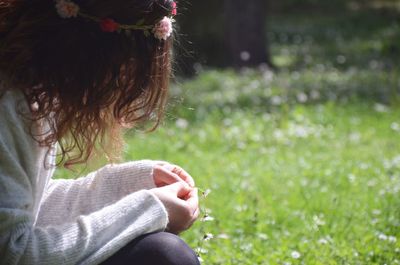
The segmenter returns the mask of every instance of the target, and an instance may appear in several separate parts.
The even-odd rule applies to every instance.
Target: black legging
[[[196,255],[194,252],[184,241],[174,234],[163,232],[158,232],[160,233],[147,234],[136,239],[124,247],[100,265],[201,265]]]

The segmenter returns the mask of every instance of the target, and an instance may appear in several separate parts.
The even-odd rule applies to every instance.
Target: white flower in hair
[[[55,6],[60,17],[65,18],[77,17],[79,13],[79,6],[76,4],[68,0],[57,0]]]
[[[167,40],[171,35],[173,31],[172,20],[172,19],[168,17],[165,17],[155,25],[152,31],[154,34],[155,38],[159,39],[160,40]]]

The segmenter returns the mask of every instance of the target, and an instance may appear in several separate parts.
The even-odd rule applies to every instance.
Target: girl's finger
[[[162,186],[172,184],[178,182],[183,182],[183,180],[176,174],[172,172],[161,166],[157,166],[157,164],[154,168],[154,172],[153,175],[155,183],[158,186]]]
[[[167,165],[163,165],[172,172],[176,174],[187,183],[192,187],[196,186],[195,185],[195,183],[193,179],[185,170],[180,167],[176,165],[169,164]]]
[[[188,195],[186,197],[186,202],[194,214],[196,211],[199,207],[198,190],[199,189],[192,189]]]
[[[192,191],[188,184],[184,182],[177,182],[175,183],[170,185],[166,187],[167,189],[179,198],[183,198],[187,196]]]
[[[193,222],[198,219],[198,218],[200,214],[200,208],[198,207],[194,213],[193,216]]]

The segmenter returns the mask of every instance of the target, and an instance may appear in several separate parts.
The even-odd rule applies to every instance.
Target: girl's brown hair
[[[156,39],[152,36],[145,36],[142,30],[133,31],[131,37],[121,33],[107,33],[102,31],[97,23],[81,17],[66,19],[59,18],[53,0],[0,0],[0,72],[6,79],[7,89],[22,90],[31,109],[34,122],[46,118],[52,130],[44,136],[31,135],[42,145],[46,147],[58,142],[61,149],[61,163],[67,166],[86,162],[95,150],[102,150],[109,155],[114,153],[105,145],[110,144],[115,147],[119,141],[121,128],[135,125],[155,117],[154,129],[158,124],[162,116],[166,100],[171,64],[171,54],[172,38],[166,41]],[[166,0],[73,0],[88,14],[101,18],[111,18],[122,24],[135,24],[142,20],[148,25],[153,25],[165,16],[170,15],[174,2]]]

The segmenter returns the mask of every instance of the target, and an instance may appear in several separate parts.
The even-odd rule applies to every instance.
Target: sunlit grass
[[[397,264],[400,253],[400,210],[400,140],[399,109],[393,108],[383,110],[376,106],[367,104],[341,105],[328,103],[314,106],[296,106],[283,113],[257,113],[237,111],[231,115],[211,114],[201,123],[178,120],[174,123],[169,123],[154,134],[146,135],[139,134],[129,137],[127,159],[152,158],[166,160],[182,165],[195,177],[199,186],[213,190],[204,203],[214,221],[196,224],[185,236],[193,247],[197,246],[206,232],[213,234],[214,238],[202,244],[204,253],[202,257],[206,264],[323,264]]]

